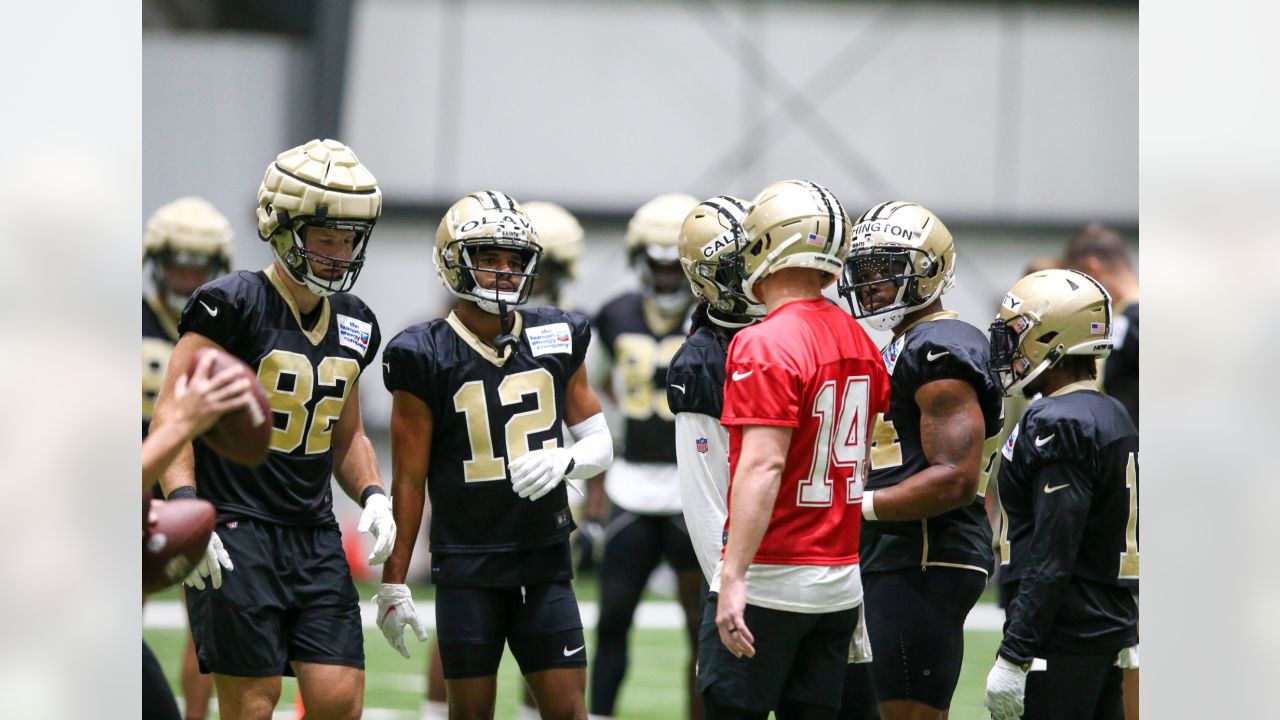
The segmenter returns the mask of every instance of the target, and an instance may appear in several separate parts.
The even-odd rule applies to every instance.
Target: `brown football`
[[[241,360],[223,351],[213,348],[203,348],[196,353],[188,367],[187,374],[189,379],[198,363],[205,353],[216,353],[209,375],[214,376],[229,365],[239,366],[251,380],[251,390],[255,402],[248,407],[226,414],[199,438],[217,453],[236,463],[255,467],[263,464],[268,457],[272,431],[272,414],[269,402],[253,370]]]
[[[216,511],[209,501],[196,499],[167,500],[150,502],[150,510],[154,518],[148,524],[143,534],[142,561],[143,593],[147,594],[156,592],[183,580],[203,557],[216,521]]]

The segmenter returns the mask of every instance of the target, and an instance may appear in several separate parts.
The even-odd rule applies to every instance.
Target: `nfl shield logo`
[[[708,439],[704,437],[696,438],[696,448],[697,452],[704,454],[708,452],[709,446]]]

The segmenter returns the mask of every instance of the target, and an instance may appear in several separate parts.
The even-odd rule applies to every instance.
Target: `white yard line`
[[[643,629],[680,629],[684,627],[683,615],[677,603],[670,601],[646,601],[641,603],[638,609],[635,625]],[[144,608],[144,629],[183,629],[186,625],[184,610],[178,601],[149,601]],[[966,630],[989,631],[1001,631],[1004,620],[1004,612],[993,604],[979,604],[970,613],[965,624]],[[589,628],[595,627],[599,612],[598,603],[594,601],[579,601],[583,624]],[[416,604],[421,616],[430,627],[434,627],[435,615],[433,601],[423,601]],[[364,603],[361,608],[364,628],[376,629],[375,616],[376,610],[370,603]]]

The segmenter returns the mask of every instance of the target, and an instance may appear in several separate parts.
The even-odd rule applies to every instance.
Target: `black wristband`
[[[381,486],[375,485],[370,485],[363,490],[360,497],[360,503],[361,507],[365,506],[369,498],[373,495],[385,495],[385,492]]]
[[[197,494],[195,488],[192,486],[180,486],[172,491],[166,498],[168,500],[191,499],[197,499]]]

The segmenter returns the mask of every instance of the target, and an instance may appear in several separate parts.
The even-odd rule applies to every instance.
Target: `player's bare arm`
[[[215,375],[210,374],[215,355],[207,353],[200,361],[189,380],[185,374],[178,376],[159,427],[148,435],[142,446],[142,475],[143,491],[148,493],[159,480],[164,470],[191,439],[208,429],[225,413],[247,405],[252,400],[248,394],[249,380],[235,367],[227,367]]]
[[[789,427],[747,426],[743,428],[742,453],[731,486],[729,515],[732,519],[725,548],[716,621],[722,643],[737,656],[754,657],[754,639],[743,620],[746,603],[746,572],[767,529],[779,488],[792,433]]]
[[[391,489],[393,516],[399,529],[393,549],[383,568],[383,583],[404,583],[422,521],[426,498],[426,483],[431,451],[431,439],[433,431],[433,418],[430,408],[419,398],[405,391],[394,391],[391,419],[392,451],[392,485]]]
[[[938,515],[972,502],[976,494],[980,474],[984,436],[984,419],[975,390],[968,382],[956,379],[940,379],[923,385],[916,391],[915,400],[921,412],[920,431],[922,448],[930,466],[894,486],[874,491],[874,519],[886,521],[904,521],[921,519]]]
[[[350,498],[359,501],[367,488],[381,485],[376,457],[372,443],[364,432],[359,395],[359,380],[352,382],[352,387],[333,430],[332,442],[334,477]]]
[[[167,407],[174,398],[178,378],[185,376],[196,353],[203,348],[223,349],[218,343],[198,333],[188,332],[181,337],[176,345],[168,363],[162,387],[158,395],[151,428],[152,433],[158,432],[166,423]],[[165,496],[169,496],[176,488],[185,486],[194,488],[196,483],[194,473],[194,454],[189,440],[181,443],[173,460],[160,478]]]
[[[575,425],[603,411],[599,399],[590,385],[584,364],[577,369],[570,379],[566,392],[566,402],[565,419],[568,425]]]

